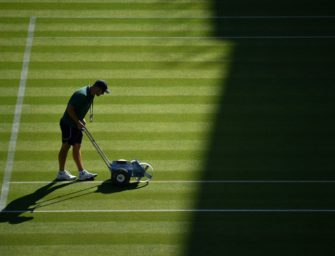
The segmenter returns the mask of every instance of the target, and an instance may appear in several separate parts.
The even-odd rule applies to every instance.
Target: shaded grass
[[[334,140],[334,121],[330,119],[334,109],[333,99],[334,91],[331,85],[334,81],[332,70],[334,55],[331,50],[335,39],[302,39],[282,38],[275,40],[256,39],[252,40],[235,40],[233,58],[229,76],[223,78],[225,89],[221,106],[217,114],[206,162],[203,167],[202,178],[240,179],[301,180],[334,180],[332,155],[335,151],[329,146]],[[233,255],[312,255],[335,251],[329,237],[334,235],[334,228],[325,224],[334,222],[334,214],[312,213],[249,213],[209,214],[194,213],[192,230],[190,234],[187,255],[217,255],[218,251]],[[334,209],[334,186],[311,185],[307,184],[257,185],[218,186],[215,191],[210,184],[202,184],[199,188],[197,208],[226,204],[233,208],[246,207],[254,209],[280,209],[295,208],[318,209]],[[319,15],[323,16],[332,15],[334,11],[318,7],[313,1],[281,1],[274,3],[259,1],[252,6],[242,0],[236,1],[227,1],[212,1],[214,16],[255,15]],[[285,35],[334,35],[333,18],[320,21],[315,19],[297,21],[290,17],[278,30],[285,31]],[[233,34],[242,34],[246,31],[245,27],[216,19],[212,21],[215,29],[215,36],[222,38]],[[268,35],[277,34],[276,27],[268,27],[272,23],[264,22],[264,29],[268,29]],[[323,1],[324,6],[328,6],[330,1]],[[316,24],[323,24],[318,29]],[[252,23],[247,29],[253,28]],[[261,20],[253,22],[260,24]]]

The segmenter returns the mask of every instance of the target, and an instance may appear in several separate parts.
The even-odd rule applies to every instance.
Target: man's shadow
[[[148,185],[148,183],[140,183],[134,182],[122,187],[113,186],[110,180],[106,180],[100,184],[92,187],[82,189],[59,196],[47,200],[41,201],[43,198],[57,190],[78,182],[79,181],[67,182],[59,182],[53,181],[38,189],[32,193],[13,200],[0,212],[0,222],[7,222],[11,224],[19,224],[33,219],[33,216],[22,216],[26,213],[30,212],[34,212],[35,209],[44,207],[87,195],[87,194],[96,193],[108,194],[120,192],[130,190],[139,189],[144,187]],[[89,191],[95,188],[97,189],[94,191]]]
[[[44,186],[39,188],[31,194],[25,195],[10,202],[0,213],[0,222],[7,222],[11,224],[19,224],[23,222],[28,221],[34,219],[32,217],[21,216],[25,213],[29,212],[33,212],[38,201],[40,200],[49,194],[59,189],[70,185],[76,182],[66,182],[58,183],[55,181],[53,181]]]

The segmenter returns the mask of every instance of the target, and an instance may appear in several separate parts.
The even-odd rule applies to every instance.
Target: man
[[[102,80],[97,80],[93,85],[84,87],[76,91],[69,100],[68,104],[63,116],[60,121],[60,125],[62,133],[62,145],[58,155],[59,165],[59,171],[55,180],[73,180],[78,178],[65,169],[65,165],[68,152],[72,145],[74,163],[75,162],[79,172],[79,179],[81,181],[94,179],[98,175],[89,172],[84,168],[81,156],[81,144],[83,135],[82,130],[85,128],[86,122],[84,118],[90,108],[91,108],[91,119],[93,115],[93,101],[95,96],[99,96],[105,93],[110,93],[107,83]]]

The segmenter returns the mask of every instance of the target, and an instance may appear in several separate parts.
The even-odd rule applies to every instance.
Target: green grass
[[[229,56],[233,45],[208,39],[192,40],[175,38],[165,39],[161,38],[151,39],[145,36],[164,37],[196,36],[205,37],[211,33],[210,20],[188,19],[87,19],[85,14],[88,10],[104,12],[109,8],[122,15],[126,12],[141,12],[144,17],[155,16],[163,11],[174,16],[179,15],[177,10],[197,13],[207,6],[206,2],[190,3],[108,3],[104,4],[80,3],[27,3],[18,4],[12,3],[0,3],[1,11],[0,25],[1,37],[0,85],[3,90],[0,106],[2,120],[0,133],[1,167],[5,164],[22,63],[29,15],[37,15],[36,26],[29,67],[29,71],[11,180],[29,183],[11,183],[7,210],[25,210],[37,206],[36,210],[52,210],[193,209],[198,184],[168,183],[153,183],[138,189],[118,191],[109,184],[101,183],[110,178],[110,173],[88,140],[84,139],[83,152],[86,167],[99,173],[98,182],[67,185],[55,190],[44,187],[55,178],[57,167],[57,155],[60,144],[59,120],[73,91],[99,78],[106,79],[111,85],[112,94],[95,100],[95,122],[89,126],[100,145],[111,159],[126,158],[130,159],[137,158],[151,163],[155,169],[154,179],[158,181],[185,180],[198,180],[208,137],[219,98],[222,69],[229,66]],[[133,255],[183,255],[192,221],[188,213],[81,213],[25,213],[2,217],[11,224],[29,219],[20,225],[0,224],[0,254],[13,255],[28,250],[35,255],[68,255],[77,251],[80,246],[83,255],[112,253],[116,255],[123,255],[131,249]],[[82,18],[74,19],[69,17],[64,19],[39,18],[40,14],[47,15],[50,10],[59,14],[76,13]],[[142,38],[98,38],[101,36],[139,36]],[[74,163],[69,155],[68,168],[75,173]],[[17,9],[17,17],[4,17]]]
[[[2,182],[12,126],[30,15],[37,18],[13,167],[6,210],[15,212],[0,214],[0,255],[30,254],[35,255],[107,255],[215,255],[219,253],[230,255],[299,255],[317,252],[321,247],[332,251],[334,213],[167,212],[140,212],[144,210],[242,209],[334,209],[334,183],[198,183],[203,180],[335,180],[333,164],[334,112],[333,44],[333,18],[268,18],[272,15],[326,15],[321,9],[309,9],[305,3],[295,10],[296,6],[283,0],[279,6],[269,7],[263,0],[252,6],[239,1],[168,1],[146,0],[106,1],[73,0],[69,1],[0,1],[0,177]],[[138,159],[151,163],[155,169],[153,183],[121,190],[109,184],[110,173],[88,140],[84,137],[83,156],[87,168],[100,174],[95,182],[52,183],[58,167],[57,156],[60,145],[59,120],[73,91],[96,80],[105,79],[110,83],[112,94],[94,99],[95,122],[87,124],[99,144],[111,159]],[[307,36],[327,36],[323,38],[231,38],[237,36]],[[67,167],[75,174],[76,168],[69,153]],[[252,19],[253,14],[269,17]],[[132,212],[118,212],[114,210],[136,210]],[[215,16],[227,16],[231,18],[219,19]],[[241,19],[230,16],[248,16]]]

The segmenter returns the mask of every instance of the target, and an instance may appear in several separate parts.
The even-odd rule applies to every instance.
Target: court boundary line
[[[58,209],[54,210],[33,210],[35,209],[27,210],[12,210],[4,211],[0,212],[1,213],[335,213],[335,209],[315,209],[309,208],[301,209],[287,208],[289,209],[267,208],[256,209],[242,208],[224,208],[218,209],[212,208],[204,209],[200,209],[193,208],[195,209],[95,209],[72,209],[62,210]]]
[[[9,191],[9,186],[13,167],[16,148],[16,144],[19,131],[23,102],[28,74],[30,60],[31,50],[33,42],[36,20],[36,16],[31,16],[28,27],[28,31],[24,53],[21,73],[19,86],[17,96],[17,100],[15,108],[14,117],[12,125],[11,134],[8,147],[8,151],[6,163],[3,176],[3,180],[1,190],[0,205],[0,209],[3,209],[6,205],[7,200]]]
[[[124,17],[96,16],[85,17],[81,16],[69,17],[71,16],[44,16],[42,15],[38,18],[45,19],[98,19],[121,20],[127,20],[125,19],[134,20],[148,20],[153,19],[162,20],[166,19],[167,20],[174,20],[179,19],[183,20],[192,19],[211,19],[209,20],[216,19],[257,19],[335,19],[335,16],[331,15],[254,15],[256,16],[249,15],[227,16],[200,16],[178,17],[170,17],[172,16],[166,17],[159,16],[143,17],[132,17],[134,16]]]
[[[331,184],[335,183],[335,180],[152,180],[148,183],[169,184],[173,183],[188,184],[192,183],[199,184],[205,183],[214,184],[270,184],[324,184],[328,183]],[[15,184],[47,184],[52,183],[56,184],[61,183],[86,184],[94,184],[109,183],[109,180],[97,180],[93,181],[81,182],[65,181],[11,181],[8,183]],[[144,180],[140,183],[146,183]]]
[[[179,39],[184,40],[188,39],[203,40],[230,39],[331,39],[335,38],[335,35],[316,35],[286,36],[282,35],[274,36],[268,36],[262,35],[264,36],[222,36],[218,37],[208,36],[36,36],[35,39],[101,39],[132,40],[138,39],[139,40],[163,40],[170,39],[175,40]]]

